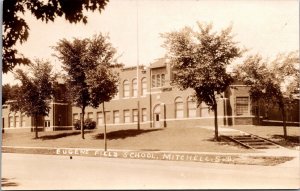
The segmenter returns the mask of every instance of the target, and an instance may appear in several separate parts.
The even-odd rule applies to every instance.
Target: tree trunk
[[[85,107],[82,107],[82,111],[81,122],[81,131],[82,139],[86,139],[84,137],[84,121]]]
[[[35,115],[34,119],[35,117],[35,137],[37,140],[38,136],[38,128],[37,119],[37,115]]]
[[[258,125],[261,125],[260,118],[260,100],[257,101],[258,107]]]
[[[214,118],[215,132],[215,140],[218,141],[219,141],[218,130],[218,119],[217,108],[217,104],[216,101],[213,107],[214,113]]]
[[[104,150],[107,151],[107,143],[106,128],[106,119],[105,110],[104,103],[103,101],[102,107],[103,111],[103,115],[104,129]]]
[[[286,120],[286,116],[284,104],[283,106],[282,104],[281,111],[283,123],[283,129],[284,135],[284,139],[287,139],[287,135]]]

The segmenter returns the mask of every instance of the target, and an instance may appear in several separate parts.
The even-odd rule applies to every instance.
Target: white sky
[[[58,18],[54,23],[44,23],[35,19],[28,14],[26,18],[30,28],[30,34],[27,42],[20,46],[19,51],[30,58],[40,58],[50,60],[56,67],[57,71],[61,70],[59,61],[51,55],[56,52],[50,47],[55,45],[59,40],[65,38],[70,40],[74,37],[79,38],[91,37],[100,32],[105,34],[108,33],[113,46],[117,48],[118,55],[122,55],[118,60],[128,66],[137,65],[137,57],[140,64],[148,65],[156,59],[164,56],[165,50],[161,46],[164,40],[160,37],[160,33],[168,32],[181,29],[185,26],[195,26],[197,21],[210,23],[211,21],[214,26],[214,30],[219,30],[233,24],[233,33],[236,35],[235,40],[239,42],[241,47],[245,47],[250,50],[244,55],[259,53],[266,57],[274,57],[277,53],[290,51],[299,50],[299,3],[295,0],[280,0],[274,1],[268,0],[221,0],[217,1],[209,0],[137,0],[110,0],[104,11],[100,15],[98,12],[92,13],[88,13],[88,24],[70,24],[62,18]],[[14,84],[12,74],[4,74],[2,80],[3,84],[10,83]],[[139,51],[137,51],[137,36],[138,42]]]

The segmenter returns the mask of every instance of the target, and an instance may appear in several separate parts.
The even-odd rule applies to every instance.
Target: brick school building
[[[192,89],[181,91],[170,84],[173,78],[172,66],[163,59],[158,59],[148,67],[143,66],[135,67],[126,67],[117,69],[119,74],[118,94],[109,102],[104,104],[104,109],[107,127],[112,128],[116,127],[125,129],[132,128],[164,128],[181,127],[214,126],[214,113],[210,111],[205,103],[198,106],[196,102],[192,97],[193,93]],[[252,103],[249,96],[249,87],[239,83],[235,83],[228,88],[218,100],[218,124],[223,127],[239,125],[252,125],[263,124],[282,125],[281,115],[278,108],[266,108],[265,106]],[[48,131],[74,129],[73,124],[80,119],[81,109],[73,106],[61,100],[50,101],[51,110],[48,117],[40,117],[38,121],[39,130],[44,131]],[[34,120],[20,113],[14,113],[9,111],[9,104],[3,105],[2,116],[2,124],[5,130],[10,131],[16,130],[21,131],[33,131],[34,125]],[[97,109],[87,107],[85,111],[85,119],[89,118],[96,122],[96,128],[103,128],[104,124],[104,114],[101,104]],[[287,117],[288,125],[299,125],[299,100],[295,100],[295,107],[287,109]],[[61,93],[63,97],[64,89]]]

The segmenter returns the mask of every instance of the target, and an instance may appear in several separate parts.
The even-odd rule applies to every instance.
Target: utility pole
[[[138,21],[138,0],[136,0],[136,35],[137,41],[136,39],[137,45],[137,119],[138,117],[137,124],[137,129],[140,130],[140,105],[139,96],[140,98],[139,93],[140,95],[139,86],[139,38]]]
[[[104,102],[102,103],[103,115],[104,129],[104,151],[107,151],[107,143],[106,128],[106,118],[105,111]]]

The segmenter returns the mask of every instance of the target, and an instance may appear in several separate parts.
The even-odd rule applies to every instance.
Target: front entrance
[[[156,128],[160,128],[161,126],[160,122],[161,118],[160,120],[161,116],[160,118],[161,114],[161,111],[160,104],[158,104],[154,107],[153,112],[153,116],[154,120],[153,118],[154,123],[154,127]]]

